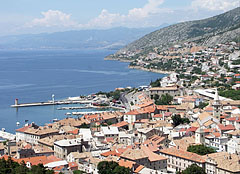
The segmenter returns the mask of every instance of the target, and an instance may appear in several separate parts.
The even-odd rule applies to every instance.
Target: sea
[[[2,49],[0,52],[0,129],[4,128],[8,132],[14,133],[16,129],[21,127],[28,123],[33,122],[38,125],[43,125],[46,123],[51,123],[55,118],[62,119],[66,117],[67,110],[58,110],[59,107],[64,107],[64,105],[27,107],[19,108],[11,108],[10,105],[14,104],[15,99],[19,99],[19,103],[40,102],[51,100],[52,94],[56,95],[54,100],[58,100],[76,96],[92,94],[101,91],[110,91],[120,87],[137,87],[143,85],[147,85],[151,82],[166,75],[155,73],[132,69],[128,69],[128,63],[108,60],[104,60],[104,57],[114,52],[115,51],[103,50],[19,50],[3,51]],[[90,111],[85,109],[86,110],[73,110],[76,111]],[[19,121],[19,125],[15,124]]]

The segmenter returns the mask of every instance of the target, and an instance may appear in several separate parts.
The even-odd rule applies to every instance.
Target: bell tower
[[[217,89],[216,87],[214,101],[212,105],[214,109],[213,115],[220,120],[221,108],[221,104],[218,93]]]

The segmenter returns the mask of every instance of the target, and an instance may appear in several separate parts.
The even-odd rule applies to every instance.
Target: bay
[[[66,98],[72,96],[77,96],[91,94],[100,91],[108,91],[113,90],[118,87],[128,87],[126,86],[137,87],[143,85],[148,85],[151,80],[155,80],[164,76],[163,74],[154,73],[131,69],[128,69],[128,63],[113,61],[105,61],[104,57],[114,52],[113,51],[103,50],[22,50],[20,51],[0,51],[0,128],[4,128],[10,132],[15,132],[16,127],[16,122],[20,122],[20,127],[24,125],[24,120],[29,120],[29,122],[34,122],[39,125],[42,125],[49,122],[55,118],[61,119],[66,117],[66,111],[57,110],[57,106],[52,106],[30,107],[16,109],[9,106],[14,103],[14,99],[18,98],[20,103],[37,102],[50,100],[53,93],[56,100]]]

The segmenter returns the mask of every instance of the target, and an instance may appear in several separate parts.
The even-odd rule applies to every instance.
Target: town
[[[97,113],[73,114],[62,120],[40,126],[34,123],[28,123],[23,127],[16,130],[16,134],[7,140],[0,143],[0,159],[11,160],[17,163],[24,162],[27,168],[41,164],[47,169],[57,173],[101,173],[111,173],[160,174],[188,172],[194,170],[209,174],[235,174],[240,173],[240,56],[239,43],[233,41],[217,45],[213,47],[200,46],[196,43],[190,42],[180,45],[175,45],[167,50],[161,52],[156,48],[146,56],[140,56],[131,62],[129,67],[156,72],[164,72],[168,75],[151,83],[147,86],[142,86],[138,88],[118,88],[111,92],[99,92],[93,96],[100,100],[93,105],[98,106],[110,106],[123,109],[106,111]],[[121,56],[127,59],[134,57],[137,53],[128,52]]]

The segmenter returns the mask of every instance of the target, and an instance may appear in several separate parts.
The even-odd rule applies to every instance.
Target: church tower
[[[198,120],[198,122],[200,126],[196,131],[195,134],[195,144],[205,144],[205,133],[203,127],[201,123],[202,122]]]
[[[221,109],[221,105],[218,93],[217,88],[216,89],[215,94],[214,101],[212,105],[214,109],[214,111],[213,115],[220,120]]]

